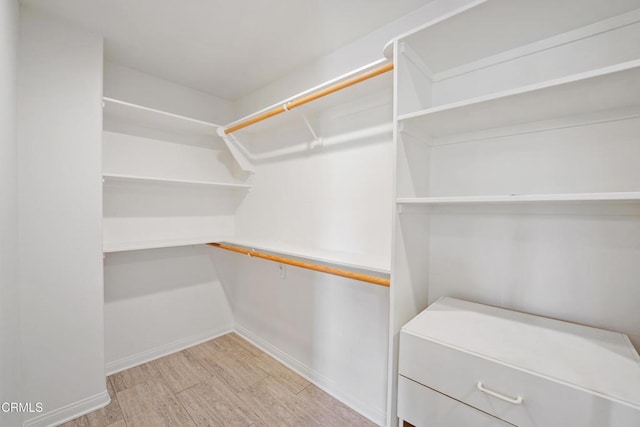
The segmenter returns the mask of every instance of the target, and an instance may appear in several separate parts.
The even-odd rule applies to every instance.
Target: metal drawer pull
[[[478,390],[482,392],[490,395],[510,403],[515,404],[520,404],[524,401],[523,400],[522,396],[519,396],[515,399],[485,388],[480,380],[479,382],[478,380],[477,386]]]

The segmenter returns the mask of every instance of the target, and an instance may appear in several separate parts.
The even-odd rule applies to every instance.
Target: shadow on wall
[[[240,263],[240,255],[225,250],[207,246],[206,249],[208,255],[214,267],[232,311],[235,315],[235,291],[238,278],[238,270]]]
[[[106,303],[170,291],[191,286],[196,286],[218,280],[216,269],[212,266],[208,256],[207,248],[203,245],[190,246],[110,253],[106,255],[105,264],[105,299]]]
[[[247,128],[247,132],[238,132],[238,139],[242,142],[250,140],[250,144],[243,144],[249,147],[257,164],[275,161],[280,161],[330,150],[353,148],[361,145],[388,142],[392,134],[392,95],[390,90],[382,90],[373,94],[369,94],[349,103],[320,112],[305,112],[303,107],[285,114],[286,123],[269,123],[269,120],[279,121],[275,119],[269,119],[258,129]],[[307,118],[315,133],[320,139],[316,141],[304,123]]]
[[[128,182],[124,183],[116,181],[112,182],[106,181],[105,186],[104,217],[140,217],[144,218],[153,217],[211,216],[233,215],[243,198],[247,195],[246,191],[212,188],[208,186],[169,186],[165,184],[148,183],[138,184]]]

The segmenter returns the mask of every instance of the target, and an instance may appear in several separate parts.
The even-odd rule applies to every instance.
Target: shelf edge
[[[523,86],[513,89],[506,90],[481,96],[408,113],[398,116],[397,121],[401,122],[413,119],[426,117],[437,114],[480,105],[484,103],[530,94],[548,89],[557,88],[575,83],[584,82],[591,79],[640,68],[640,60],[632,60],[613,65],[592,70],[542,82]]]
[[[152,183],[182,184],[185,185],[198,185],[227,188],[250,189],[253,187],[249,184],[208,181],[187,180],[153,177],[118,174],[103,173],[102,177],[106,179],[110,179],[124,181],[134,181]]]
[[[256,242],[244,241],[240,239],[228,238],[223,240],[223,242],[251,249],[258,249],[264,251],[295,257],[303,259],[307,259],[319,262],[367,271],[374,272],[378,274],[390,275],[392,269],[376,266],[371,264],[367,265],[341,261],[337,258],[332,258],[311,254],[307,252],[293,250],[290,248],[277,248],[277,245],[271,245],[260,242]]]
[[[220,127],[220,125],[184,116],[177,114],[156,109],[124,101],[109,97],[103,96],[103,101],[121,105],[148,112],[178,119],[197,124],[214,128]]]

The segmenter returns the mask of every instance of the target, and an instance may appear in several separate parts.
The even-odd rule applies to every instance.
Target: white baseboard
[[[34,417],[24,421],[23,427],[44,427],[55,426],[107,406],[110,402],[109,392],[105,391],[73,403],[51,411],[42,413]]]
[[[378,425],[382,426],[386,424],[386,412],[377,408],[373,408],[342,389],[338,384],[294,358],[262,339],[243,327],[236,324],[235,328],[235,332],[256,346],[317,386],[335,398]]]
[[[200,334],[194,335],[166,344],[123,358],[106,363],[106,374],[110,375],[148,362],[185,349],[234,331],[230,325],[225,327],[208,331]]]

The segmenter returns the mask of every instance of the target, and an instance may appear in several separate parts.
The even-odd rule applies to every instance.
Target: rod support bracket
[[[255,168],[252,160],[249,154],[243,148],[235,136],[231,134],[226,134],[224,127],[218,127],[216,131],[217,135],[222,139],[230,153],[239,166],[242,170],[251,173],[255,173]]]
[[[313,150],[318,149],[323,147],[323,144],[324,142],[322,137],[318,137],[310,141],[310,149]]]
[[[301,114],[302,117],[305,124],[307,128],[311,134],[313,139],[310,141],[309,146],[311,150],[319,148],[323,146],[323,138],[318,136],[313,127],[307,118],[304,114]]]

